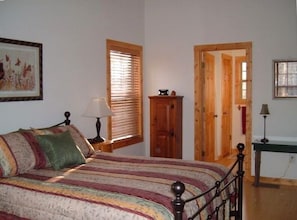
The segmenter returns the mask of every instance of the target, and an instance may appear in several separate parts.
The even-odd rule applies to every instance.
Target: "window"
[[[287,61],[275,60],[274,63],[274,97],[297,97],[297,61]]]
[[[143,116],[142,89],[142,47],[137,45],[110,40],[107,40],[107,95],[110,106],[114,114],[108,121],[108,128],[109,138],[114,141],[113,147],[118,148],[133,144],[138,143],[143,141],[143,121],[142,114]]]
[[[235,58],[235,71],[236,73],[235,78],[236,76],[235,83],[235,91],[236,89],[235,96],[235,104],[242,105],[240,104],[244,105],[246,104],[247,94],[247,66],[246,57],[244,56],[240,56]]]

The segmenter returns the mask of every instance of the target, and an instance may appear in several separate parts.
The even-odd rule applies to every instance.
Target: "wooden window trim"
[[[242,76],[242,70],[241,66],[242,62],[246,62],[246,56],[238,56],[236,57],[235,58],[235,104],[241,105],[245,105],[246,103],[246,99],[243,99],[242,96],[242,81],[243,83]],[[244,81],[247,82],[247,80]]]
[[[107,39],[106,42],[106,49],[107,71],[106,75],[107,77],[107,99],[108,103],[113,111],[113,107],[111,93],[112,88],[111,79],[110,53],[111,50],[115,51],[119,51],[123,53],[132,54],[135,56],[139,57],[139,69],[137,70],[139,73],[138,78],[139,76],[139,88],[137,92],[137,96],[138,96],[140,101],[138,103],[139,107],[138,109],[138,113],[136,113],[136,117],[137,125],[136,123],[138,133],[131,136],[127,136],[115,139],[113,139],[112,130],[112,122],[113,118],[111,116],[108,120],[108,138],[113,140],[113,148],[115,149],[142,142],[143,142],[143,94],[142,89],[143,91],[142,68],[142,58],[143,60],[142,46],[132,44],[113,40]]]

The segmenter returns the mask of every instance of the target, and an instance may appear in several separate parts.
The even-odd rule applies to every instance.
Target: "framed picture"
[[[42,81],[42,44],[17,40],[8,39],[4,38],[0,38],[0,102],[11,101],[43,100]]]
[[[274,98],[297,98],[297,60],[273,60],[274,72]]]

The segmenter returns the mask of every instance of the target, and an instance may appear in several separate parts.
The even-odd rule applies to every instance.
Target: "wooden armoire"
[[[160,95],[158,96],[149,96],[150,102],[150,156],[155,157],[177,158],[182,159],[182,104],[183,96],[174,96]]]

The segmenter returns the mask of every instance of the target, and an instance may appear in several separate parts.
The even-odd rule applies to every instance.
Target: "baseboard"
[[[260,177],[260,185],[262,182],[265,186],[265,184],[274,185],[293,186],[297,186],[297,180],[295,179],[288,179],[276,178],[264,177]],[[254,178],[252,178],[253,180],[254,182]]]

